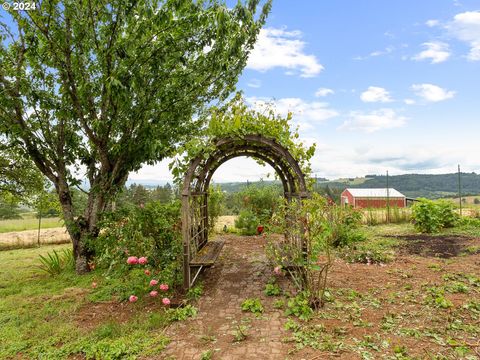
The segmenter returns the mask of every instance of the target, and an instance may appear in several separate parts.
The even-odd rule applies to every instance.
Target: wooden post
[[[190,279],[191,275],[190,270],[190,213],[189,194],[182,194],[182,226],[183,248],[183,287],[186,291],[190,286]]]

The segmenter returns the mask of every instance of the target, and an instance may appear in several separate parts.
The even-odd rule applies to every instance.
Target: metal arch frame
[[[182,221],[183,257],[184,289],[190,289],[202,268],[198,269],[192,281],[192,275],[190,263],[194,253],[202,248],[208,242],[208,188],[213,175],[222,164],[236,157],[247,156],[263,161],[273,168],[282,182],[285,197],[289,200],[293,198],[305,198],[309,196],[304,175],[298,163],[288,149],[274,140],[260,135],[251,134],[238,138],[227,137],[215,141],[216,150],[207,158],[202,154],[191,160],[189,167],[185,175],[181,193],[182,199]]]

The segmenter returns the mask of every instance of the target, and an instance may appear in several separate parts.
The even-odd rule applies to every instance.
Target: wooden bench
[[[196,268],[195,274],[193,278],[190,283],[190,287],[192,286],[200,273],[204,267],[209,267],[213,265],[217,259],[225,243],[224,241],[208,241],[197,253],[189,263],[190,268]]]
[[[208,241],[204,247],[196,254],[190,262],[190,266],[196,266],[194,267],[202,266],[206,267],[211,266],[215,263],[225,243],[224,241]]]

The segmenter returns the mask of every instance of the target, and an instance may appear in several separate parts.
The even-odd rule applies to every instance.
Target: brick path
[[[243,237],[231,235],[221,237],[226,243],[215,266],[205,271],[202,277],[204,288],[204,294],[198,302],[199,313],[195,319],[174,324],[167,331],[167,335],[172,341],[162,355],[163,359],[200,359],[203,352],[213,350],[213,359],[285,359],[289,346],[281,341],[288,335],[283,326],[285,319],[283,315],[283,311],[274,309],[273,304],[279,297],[269,297],[262,293],[268,280],[273,274],[271,266],[268,265],[264,251],[265,240],[260,237]],[[251,313],[242,312],[241,304],[244,299],[253,297],[260,299],[264,308],[264,313],[257,317]],[[235,341],[234,334],[240,324],[248,327],[246,340],[241,341]]]

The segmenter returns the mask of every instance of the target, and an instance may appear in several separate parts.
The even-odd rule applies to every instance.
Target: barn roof
[[[373,197],[386,198],[387,196],[387,188],[347,188],[346,190],[350,192],[354,197],[370,197],[375,198]],[[406,196],[393,188],[389,188],[388,195],[391,198],[403,198]]]

